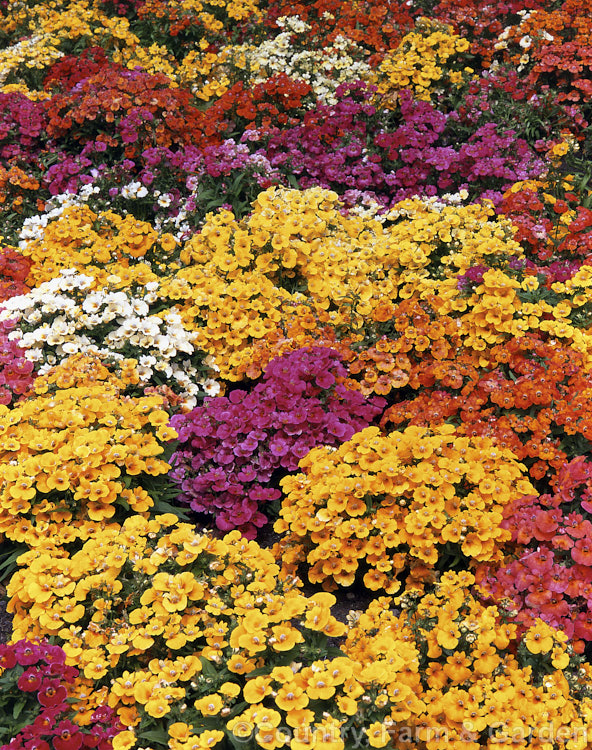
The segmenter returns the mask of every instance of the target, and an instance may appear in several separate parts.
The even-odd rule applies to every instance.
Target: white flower
[[[133,199],[145,197],[149,193],[145,186],[138,181],[134,181],[122,187],[121,194],[124,198],[129,199]]]
[[[531,47],[532,43],[532,39],[529,35],[525,35],[525,36],[521,38],[519,42],[520,46],[524,49],[527,49]]]
[[[202,385],[203,389],[207,395],[213,397],[219,395],[221,389],[220,384],[216,381],[212,379],[206,379]]]
[[[149,311],[149,307],[144,300],[134,298],[131,305],[132,309],[135,314],[140,316],[144,316],[148,315]]]
[[[150,380],[151,376],[152,376],[153,372],[152,368],[143,366],[137,366],[136,370],[140,379],[145,382]]]
[[[160,335],[160,329],[161,319],[155,316],[152,316],[148,318],[141,321],[138,330],[142,333],[149,336],[154,337]]]
[[[33,362],[42,360],[43,356],[42,348],[29,348],[24,355],[26,359]]]
[[[82,308],[85,312],[90,313],[95,313],[99,311],[104,302],[105,296],[102,292],[98,292],[91,294],[86,298],[82,304]]]
[[[79,345],[77,341],[71,340],[64,343],[59,347],[64,354],[70,355],[78,352],[80,349]]]

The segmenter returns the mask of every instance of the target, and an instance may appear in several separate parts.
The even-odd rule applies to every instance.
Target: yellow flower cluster
[[[262,274],[254,272],[239,274],[230,282],[221,277],[219,269],[212,263],[204,266],[196,265],[180,271],[175,278],[162,281],[158,295],[170,302],[176,302],[185,330],[192,332],[192,342],[196,347],[214,357],[222,378],[233,380],[242,377],[236,373],[248,363],[252,344],[278,329],[282,320],[282,305],[291,297],[287,291],[276,287]]]
[[[368,318],[385,319],[385,301],[439,295],[442,314],[466,311],[470,305],[457,289],[457,276],[478,263],[493,264],[512,257],[521,258],[524,252],[512,238],[513,230],[509,220],[496,217],[490,204],[448,205],[432,199],[411,199],[400,202],[388,213],[386,226],[375,218],[341,214],[337,194],[317,187],[302,191],[273,187],[259,194],[249,217],[238,224],[231,213],[222,211],[208,219],[202,231],[185,244],[180,256],[185,264],[211,264],[229,280],[247,272],[263,274],[277,286],[303,293],[292,298],[298,305],[307,300],[323,322],[355,329],[368,323]],[[484,319],[486,333],[496,335],[494,326]]]
[[[475,580],[470,572],[449,573],[443,575],[432,593],[414,596],[410,592],[395,601],[405,609],[399,616],[393,612],[391,599],[374,600],[349,631],[344,650],[351,658],[369,663],[398,656],[401,648],[414,650],[413,658],[408,661],[408,709],[405,715],[392,714],[390,726],[391,740],[397,748],[410,739],[427,747],[439,747],[442,742],[465,748],[495,748],[500,746],[541,747],[544,743],[567,742],[567,747],[580,750],[586,747],[585,732],[592,708],[589,685],[591,665],[582,668],[567,643],[567,635],[540,622],[527,631],[517,653],[516,625],[502,622],[496,607],[482,605],[470,592]],[[535,672],[533,659],[539,662]]]
[[[432,294],[457,297],[457,275],[465,273],[470,267],[481,264],[490,265],[512,258],[519,259],[524,256],[524,249],[513,239],[514,229],[510,221],[503,217],[496,216],[494,208],[488,201],[466,205],[456,205],[444,202],[437,198],[412,198],[397,203],[382,219],[396,223],[387,230],[393,239],[392,246],[395,253],[390,261],[396,269],[400,297],[405,299],[417,294],[422,298]]]
[[[518,335],[528,329],[519,315],[522,311],[522,303],[517,293],[521,284],[500,269],[489,269],[483,275],[483,280],[468,298],[460,295],[452,282],[442,286],[442,296],[443,304],[438,308],[441,314],[461,313],[459,334],[463,337],[463,341],[466,346],[478,351],[483,351],[489,346],[505,341],[512,335]]]
[[[13,85],[21,82],[21,74],[26,69],[36,68],[42,70],[64,55],[63,46],[77,40],[83,40],[90,46],[100,46],[111,51],[112,60],[131,69],[140,64],[149,74],[163,73],[169,77],[171,88],[179,84],[179,77],[176,60],[165,46],[154,44],[144,48],[137,35],[132,32],[127,18],[111,18],[100,11],[100,5],[80,0],[63,7],[54,2],[37,4],[33,6],[19,6],[10,12],[15,14],[14,25],[22,29],[24,38],[16,44],[0,52],[0,84],[9,79]],[[9,86],[4,86],[0,90],[7,91]],[[35,99],[39,92],[31,92]]]
[[[352,585],[360,568],[368,568],[362,580],[367,588],[394,593],[400,586],[399,574],[410,566],[412,578],[430,577],[432,568],[447,554],[462,555],[469,561],[491,561],[501,559],[501,545],[511,537],[500,525],[504,505],[523,495],[535,493],[524,473],[524,468],[509,451],[498,448],[487,438],[459,437],[451,424],[429,428],[411,426],[402,431],[384,435],[375,427],[366,428],[337,449],[324,447],[315,448],[299,463],[302,473],[281,480],[285,495],[275,530],[284,535],[276,547],[286,570],[292,572],[305,560],[309,564],[309,579],[331,589]]]
[[[200,49],[193,49],[184,58],[178,67],[177,75],[180,83],[190,89],[197,98],[206,101],[222,96],[234,83],[247,77],[251,65],[247,60],[247,51],[251,49],[249,45],[228,45],[216,53],[208,51],[208,44],[202,40],[200,44]]]
[[[0,52],[0,83],[4,82],[8,76],[11,83],[20,83],[21,72],[33,68],[42,70],[65,54],[59,49],[62,43],[87,38],[92,45],[94,38],[94,30],[108,19],[84,0],[79,0],[68,4],[67,9],[55,3],[40,3],[32,6],[19,3],[8,12],[10,17],[14,11],[14,25],[21,30],[22,40],[15,45]]]
[[[474,70],[464,64],[463,54],[469,50],[469,41],[455,34],[450,26],[422,17],[416,24],[416,29],[403,37],[398,47],[390,52],[372,74],[371,81],[378,86],[377,94],[383,107],[392,108],[396,107],[398,91],[408,88],[412,90],[416,98],[431,102],[433,94],[444,85],[458,86],[469,75],[473,74]]]
[[[295,586],[295,581],[281,578],[272,554],[233,532],[221,540],[198,532],[169,513],[150,520],[139,515],[129,517],[122,526],[106,527],[73,555],[40,549],[25,553],[19,561],[26,565],[11,579],[9,608],[14,614],[13,637],[53,636],[63,647],[69,662],[81,668],[81,683],[72,691],[79,699],[84,691],[83,714],[102,701],[116,708],[124,723],[133,727],[143,719],[163,719],[180,701],[195,707],[192,726],[218,715],[222,729],[229,705],[250,706],[227,727],[230,732],[239,721],[261,724],[261,711],[272,711],[293,726],[320,720],[317,700],[327,702],[341,693],[348,713],[355,713],[355,698],[362,693],[354,675],[354,666],[364,681],[364,672],[344,658],[326,659],[326,637],[341,637],[347,628],[330,613],[336,597],[323,592],[307,598]]]
[[[159,260],[159,267],[174,271],[174,259],[178,243],[169,233],[160,234],[149,223],[136,219],[130,215],[122,217],[110,210],[96,214],[86,205],[71,205],[65,207],[58,216],[40,231],[30,230],[33,236],[21,242],[21,253],[34,262],[27,280],[28,285],[37,287],[44,282],[59,276],[62,269],[74,269],[94,277],[100,286],[106,285],[108,275],[120,275],[128,286],[133,280],[143,285],[158,278],[145,261],[156,255]]]
[[[161,70],[179,85],[189,88],[196,97],[205,101],[222,96],[232,84],[245,78],[246,60],[243,46],[227,45],[228,37],[223,34],[237,22],[259,23],[261,19],[258,0],[205,0],[184,0],[172,6],[162,0],[147,0],[139,10],[141,22],[155,23],[176,29],[173,37],[186,28],[199,29],[199,39],[192,44],[185,43],[186,54],[179,64],[163,48],[153,46],[148,49],[135,45],[128,51],[122,47],[114,59],[127,65],[140,64],[150,72]],[[208,50],[212,43],[219,45],[223,39],[222,49],[217,54]],[[157,52],[156,65],[149,59],[153,47]]]
[[[20,41],[13,45],[0,51],[0,91],[6,92],[6,86],[1,86],[8,80],[14,84],[14,79],[18,77],[18,72],[21,67],[29,69],[42,69],[50,65],[56,60],[63,56],[62,52],[54,46],[54,39],[51,34],[41,33]]]
[[[169,416],[161,407],[164,400],[159,396],[133,398],[122,395],[127,385],[136,383],[138,379],[134,361],[121,361],[119,375],[112,375],[100,362],[78,355],[35,383],[35,395],[11,408],[0,406],[0,531],[7,539],[50,548],[88,535],[88,526],[113,517],[118,506],[145,513],[154,503],[140,484],[144,475],[155,477],[169,472],[169,463],[157,457],[164,452],[163,443],[177,436],[168,426]]]
[[[126,43],[113,53],[113,62],[120,64],[132,70],[138,66],[151,75],[164,74],[169,78],[171,88],[178,86],[180,82],[180,77],[177,70],[177,64],[174,57],[164,45],[153,44],[148,47],[142,46],[139,40],[134,34],[128,33]]]

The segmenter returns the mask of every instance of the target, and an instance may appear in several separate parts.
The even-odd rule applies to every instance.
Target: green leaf
[[[232,746],[237,750],[244,750],[246,746],[251,744],[251,734],[247,737],[238,737],[232,732],[230,731],[226,733],[227,737]]]
[[[13,707],[13,718],[17,720],[19,716],[23,710],[26,705],[27,701],[26,696],[16,701]]]
[[[201,674],[206,677],[214,678],[218,676],[219,670],[217,666],[213,663],[204,657],[200,655],[200,659],[202,666],[202,670]]]
[[[177,505],[174,505],[163,500],[155,499],[153,510],[159,514],[171,513],[177,516],[182,521],[190,521],[190,515],[188,511]]]
[[[6,540],[3,544],[12,548],[0,554],[0,580],[10,577],[15,573],[18,568],[17,561],[20,556],[29,549],[27,545],[21,544],[17,545]]]
[[[168,745],[168,733],[167,729],[163,727],[158,728],[153,730],[143,731],[140,736],[142,740],[148,740],[152,744],[158,744],[167,747]]]

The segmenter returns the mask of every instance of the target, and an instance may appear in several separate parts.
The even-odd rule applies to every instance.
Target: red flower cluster
[[[190,92],[181,88],[171,88],[169,79],[163,74],[151,75],[140,69],[130,70],[115,64],[101,66],[97,72],[82,80],[70,90],[56,93],[46,104],[48,118],[47,133],[51,138],[72,139],[82,145],[95,140],[115,149],[122,149],[126,158],[132,158],[148,147],[198,145],[206,116],[193,105]]]
[[[512,532],[512,541],[517,545],[516,557],[498,570],[480,570],[479,580],[484,592],[498,600],[509,597],[517,611],[516,619],[525,629],[539,617],[552,626],[563,629],[574,641],[573,645],[578,652],[582,652],[586,641],[592,641],[592,521],[592,464],[583,456],[579,456],[560,468],[552,482],[554,493],[525,497],[506,506],[502,526]]]
[[[533,262],[545,264],[556,259],[578,259],[580,263],[592,259],[592,210],[581,204],[581,198],[576,193],[546,180],[534,183],[528,182],[514,189],[507,191],[497,209],[502,214],[511,219],[517,230],[515,238],[528,252]],[[568,176],[563,182],[568,185],[572,182]],[[565,220],[560,218],[571,212]],[[557,197],[549,193],[558,192]]]
[[[110,61],[102,47],[91,47],[84,50],[78,55],[67,55],[59,59],[48,69],[43,82],[44,89],[48,91],[70,91],[80,82],[98,73],[104,68],[111,65]]]
[[[470,436],[480,435],[495,438],[502,447],[511,449],[518,458],[526,464],[533,479],[552,478],[568,459],[579,454],[578,442],[592,440],[592,429],[586,405],[591,382],[581,359],[572,349],[557,342],[548,342],[533,333],[482,353],[479,370],[475,362],[456,353],[453,358],[434,362],[425,361],[419,376],[422,392],[389,408],[385,413],[383,424],[391,423],[398,429],[407,424],[427,425],[446,420],[455,422],[461,431]]]
[[[113,737],[124,729],[111,708],[103,707],[93,713],[90,725],[83,728],[71,721],[73,710],[68,700],[68,688],[78,678],[78,668],[66,665],[66,655],[62,649],[45,641],[30,641],[22,640],[12,644],[0,644],[0,709],[2,717],[0,728],[0,742],[7,742],[0,746],[0,750],[61,750],[111,750]]]
[[[25,294],[29,291],[29,287],[24,283],[29,273],[32,264],[30,260],[11,248],[0,248],[0,302],[14,296]]]
[[[250,87],[239,81],[220,97],[207,111],[207,122],[204,133],[209,136],[224,129],[230,135],[237,131],[241,132],[255,128],[267,131],[278,125],[292,125],[300,121],[300,117],[312,91],[311,87],[306,81],[292,79],[283,72],[271,76],[263,82]]]
[[[274,22],[279,17],[297,15],[311,26],[310,35],[316,39],[315,46],[332,44],[338,36],[345,36],[361,45],[371,52],[383,54],[396,47],[401,38],[413,27],[415,17],[422,14],[420,10],[410,8],[411,3],[392,3],[386,4],[380,0],[365,0],[353,3],[345,3],[338,0],[317,0],[311,3],[307,2],[293,3],[277,0],[270,3],[267,13],[268,22]]]

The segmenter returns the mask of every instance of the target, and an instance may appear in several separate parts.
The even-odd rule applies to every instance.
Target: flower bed
[[[274,0],[57,0],[4,0],[0,5],[0,585],[12,623],[9,643],[0,644],[0,750],[354,750],[370,746],[401,750],[592,749],[592,245],[590,20],[585,0],[483,2],[438,0],[285,3]]]

